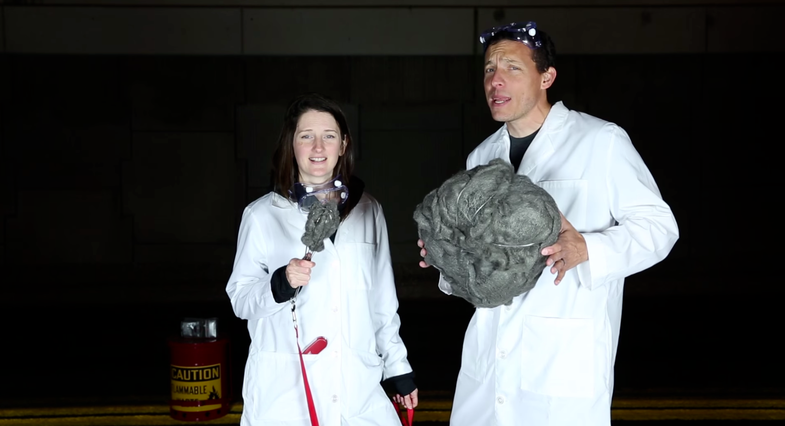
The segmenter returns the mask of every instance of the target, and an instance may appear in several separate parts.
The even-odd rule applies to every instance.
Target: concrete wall
[[[738,163],[759,160],[752,151],[728,152],[717,142],[740,143],[767,139],[776,111],[753,107],[784,95],[778,64],[783,58],[782,4],[742,6],[733,2],[650,3],[644,8],[633,2],[544,2],[526,7],[484,8],[470,2],[410,2],[414,7],[392,7],[380,1],[372,8],[334,2],[295,9],[270,2],[233,3],[221,8],[207,2],[150,2],[133,8],[121,2],[80,2],[81,7],[50,0],[30,6],[6,1],[2,8],[3,54],[0,58],[0,96],[2,100],[0,198],[0,276],[6,300],[130,300],[222,297],[235,249],[236,228],[242,207],[265,192],[272,148],[284,106],[297,92],[320,91],[342,102],[358,142],[358,174],[385,207],[396,271],[405,294],[412,297],[438,296],[432,272],[417,269],[416,230],[410,214],[425,194],[463,167],[466,154],[499,125],[490,119],[482,96],[477,29],[523,17],[535,19],[554,36],[560,52],[557,81],[550,93],[551,99],[623,125],[646,160],[679,221],[682,237],[668,260],[642,275],[628,291],[682,294],[736,288],[736,279],[747,273],[741,265],[728,268],[723,281],[692,280],[696,265],[732,261],[727,245],[704,243],[730,227],[735,242],[757,237],[753,228],[728,226],[748,214],[740,204],[727,202],[727,192],[716,182]],[[780,290],[766,283],[740,291]],[[123,291],[100,293],[90,291],[108,285]],[[722,219],[708,214],[722,204]]]
[[[779,22],[785,8],[781,2],[761,2],[756,6],[744,6],[744,2],[644,2],[603,2],[587,0],[583,2],[553,2],[527,3],[527,7],[510,6],[489,8],[464,2],[455,2],[449,7],[410,1],[411,6],[391,7],[383,2],[375,2],[379,6],[349,7],[336,2],[312,7],[278,7],[272,2],[233,6],[219,3],[188,2],[189,7],[178,7],[175,1],[151,2],[148,6],[118,2],[79,2],[79,7],[57,1],[35,2],[34,6],[3,5],[3,49],[8,53],[65,54],[246,55],[468,55],[478,52],[477,36],[482,29],[516,20],[536,20],[546,27],[557,42],[562,54],[611,54],[718,53],[783,51],[784,28]]]

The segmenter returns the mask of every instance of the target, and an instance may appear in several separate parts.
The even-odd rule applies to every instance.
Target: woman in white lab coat
[[[248,321],[248,329],[252,340],[244,376],[242,425],[310,425],[298,347],[302,348],[306,372],[320,425],[401,425],[396,410],[379,382],[387,379],[397,392],[393,399],[411,409],[417,405],[417,391],[406,349],[399,335],[398,302],[393,278],[385,219],[380,204],[363,190],[363,183],[353,175],[352,141],[346,119],[337,103],[318,95],[299,96],[288,108],[274,158],[274,190],[248,205],[243,212],[234,267],[226,289],[236,315]],[[340,199],[341,222],[335,234],[324,240],[324,250],[314,252],[311,261],[303,260],[307,247],[300,241],[305,229],[307,202],[315,194],[323,198],[347,193],[348,197]],[[298,287],[296,310],[299,340],[295,336],[290,300]],[[326,346],[312,350],[307,347],[316,340],[326,340]]]

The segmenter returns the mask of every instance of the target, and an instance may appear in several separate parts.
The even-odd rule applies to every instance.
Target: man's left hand
[[[553,274],[558,274],[554,282],[555,286],[559,284],[567,271],[588,260],[588,251],[584,237],[578,232],[564,216],[561,212],[561,230],[556,243],[542,250],[542,255],[549,256],[546,261],[546,265],[551,267],[550,272]]]

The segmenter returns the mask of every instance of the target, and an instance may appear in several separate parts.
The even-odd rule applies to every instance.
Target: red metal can
[[[210,339],[200,338],[178,338],[169,339],[171,387],[170,415],[173,419],[187,421],[203,421],[224,417],[229,411],[232,397],[231,376],[228,353],[229,347],[229,340],[225,338]]]

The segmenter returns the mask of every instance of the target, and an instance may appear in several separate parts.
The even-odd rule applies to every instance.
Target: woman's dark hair
[[[349,188],[350,194],[352,190],[350,183],[354,167],[354,162],[352,140],[347,120],[339,105],[334,101],[322,95],[314,93],[307,93],[299,96],[292,101],[287,108],[275,151],[273,155],[272,174],[274,191],[287,199],[291,199],[290,191],[299,178],[299,170],[294,153],[294,137],[300,117],[308,111],[313,111],[329,113],[338,124],[342,139],[345,143],[343,155],[339,157],[333,172],[332,179],[340,174],[343,181]],[[341,213],[342,220],[348,215],[352,206],[347,202]]]

